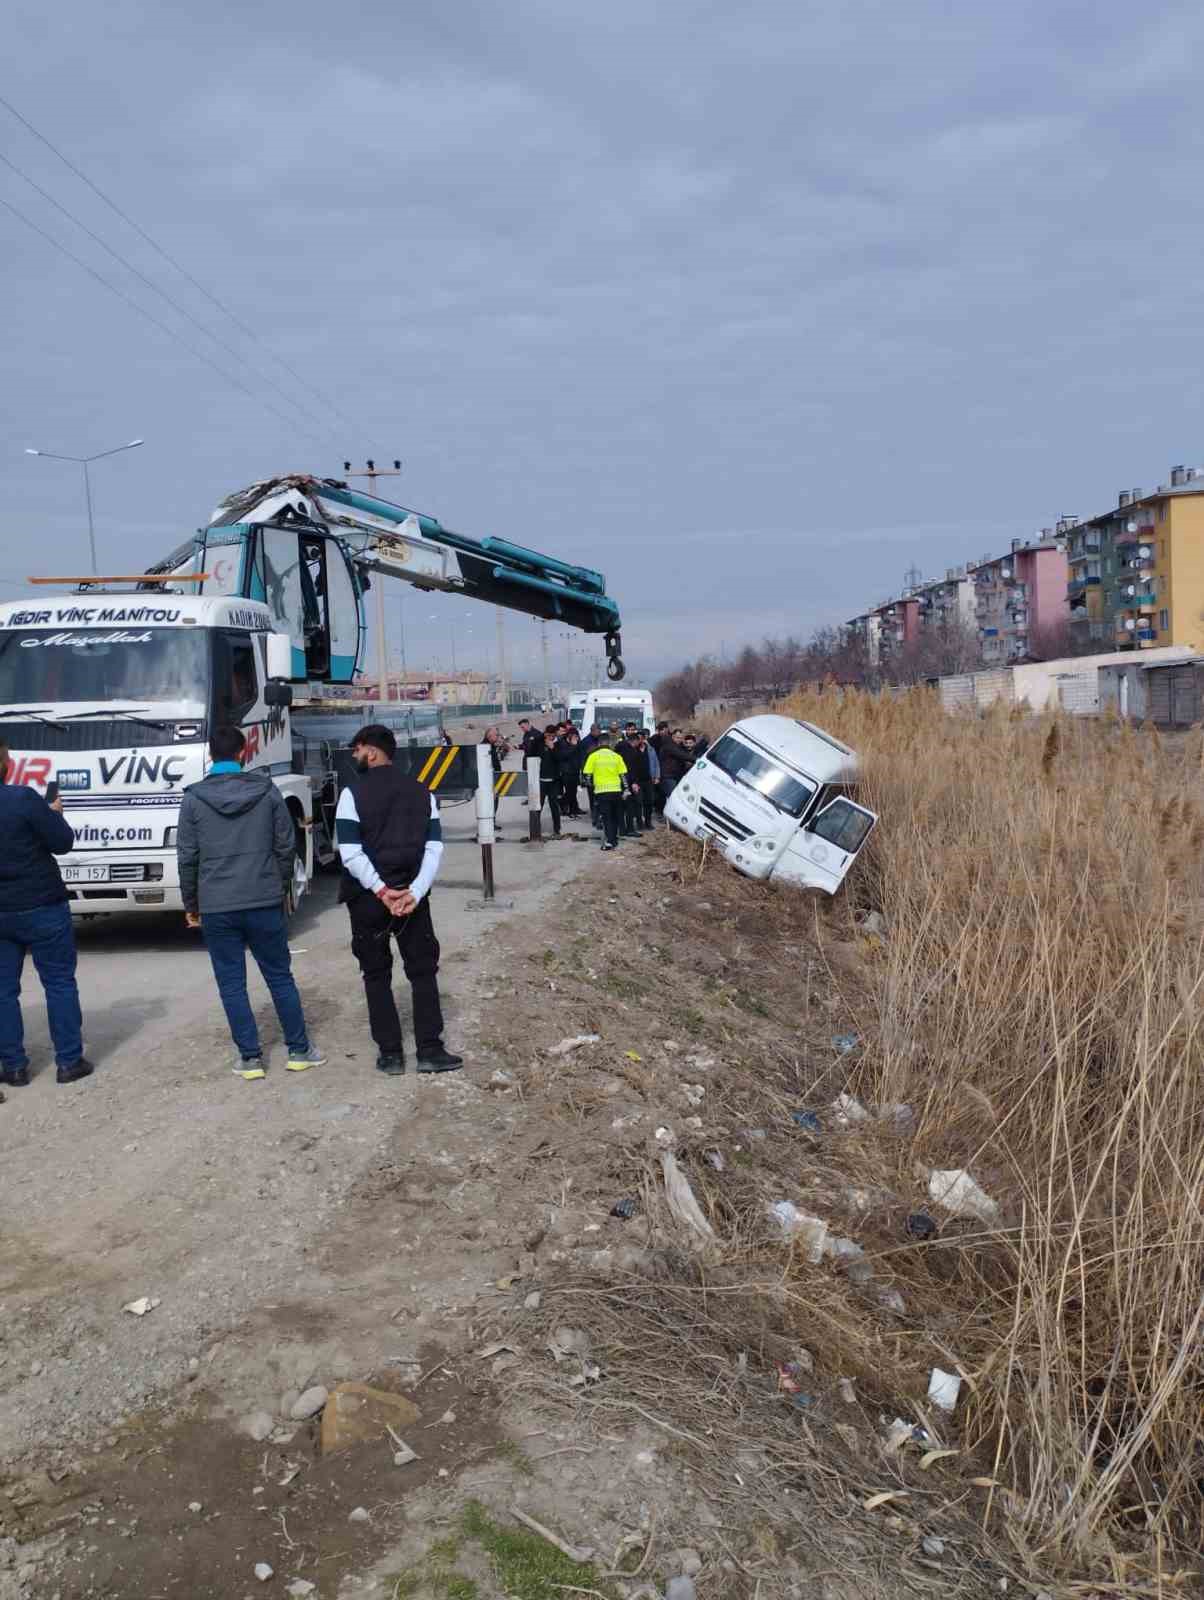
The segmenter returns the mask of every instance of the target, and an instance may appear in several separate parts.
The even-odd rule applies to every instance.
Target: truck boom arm
[[[606,592],[605,577],[594,570],[570,564],[499,538],[475,539],[446,529],[437,519],[359,491],[336,479],[291,475],[259,482],[226,498],[215,511],[209,527],[272,524],[300,519],[322,526],[337,537],[358,572],[394,577],[422,589],[452,591],[507,608],[605,636],[609,677],[622,678],[620,608]]]

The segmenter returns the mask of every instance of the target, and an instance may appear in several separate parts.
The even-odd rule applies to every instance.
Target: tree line
[[[718,697],[750,702],[780,698],[803,684],[834,684],[872,688],[913,685],[951,674],[984,669],[978,630],[963,622],[956,620],[925,627],[916,639],[892,651],[882,646],[875,664],[863,637],[845,626],[819,627],[805,643],[793,635],[765,638],[759,646],[746,644],[733,661],[723,661],[708,653],[660,679],[654,688],[655,705],[687,717],[699,701]],[[1099,641],[1081,638],[1065,621],[1032,634],[1026,661],[1040,661],[1099,651]]]

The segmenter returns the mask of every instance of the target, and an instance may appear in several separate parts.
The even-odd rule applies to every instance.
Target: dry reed
[[[897,1159],[914,1182],[913,1163],[970,1168],[1003,1207],[1003,1227],[947,1252],[939,1289],[944,1334],[970,1379],[963,1430],[1008,1493],[987,1510],[1031,1560],[1123,1587],[1160,1588],[1204,1546],[1200,1493],[1204,1484],[1204,1075],[1204,880],[1198,735],[1175,747],[1151,730],[1015,716],[1005,707],[949,718],[928,690],[895,697],[797,696],[781,709],[829,728],[863,754],[866,799],[883,817],[848,895],[885,911],[890,937],[869,965],[864,1038],[854,1085],[865,1100],[911,1103],[919,1116],[914,1138]],[[934,1298],[926,1252],[901,1250],[890,1264],[910,1304]]]

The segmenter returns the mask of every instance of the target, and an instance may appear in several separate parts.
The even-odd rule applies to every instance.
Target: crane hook
[[[605,645],[607,656],[607,675],[613,681],[621,680],[625,675],[625,669],[624,664],[619,653],[621,649],[621,636],[616,630],[606,633],[605,640]]]

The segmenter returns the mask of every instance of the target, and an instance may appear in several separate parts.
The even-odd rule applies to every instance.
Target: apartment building
[[[948,569],[943,579],[917,583],[906,589],[898,598],[887,600],[871,610],[849,621],[846,626],[851,636],[863,644],[868,665],[874,669],[887,665],[910,647],[921,645],[930,635],[947,636],[952,630],[973,632],[975,625],[975,587],[963,568]]]
[[[1013,540],[1006,555],[985,558],[968,565],[967,572],[974,585],[975,613],[983,662],[989,667],[1025,659],[1043,638],[1054,637],[1067,621],[1068,562],[1065,538],[1077,522],[1067,517],[1036,541]]]
[[[927,630],[946,630],[957,628],[972,631],[976,626],[976,597],[975,586],[964,567],[947,569],[944,579],[927,581],[918,585],[909,592],[918,600],[918,620],[921,633]]]
[[[846,628],[851,638],[863,644],[867,665],[874,670],[885,666],[918,638],[920,630],[919,600],[911,593],[897,599],[885,601],[847,622]]]
[[[1153,646],[1177,645],[1204,652],[1204,469],[1175,466],[1168,482],[1147,495],[1136,489],[1118,496],[1111,568],[1105,575],[1105,613],[1117,648],[1149,649]]]
[[[1077,526],[1068,541],[1070,573],[1069,614],[1073,636],[1089,638],[1102,649],[1145,650],[1172,645],[1204,650],[1204,469],[1175,466],[1168,482],[1149,494],[1140,487],[1120,492],[1117,506]]]
[[[1068,593],[1068,616],[1071,638],[1076,649],[1085,653],[1089,645],[1101,650],[1108,648],[1114,632],[1108,613],[1108,578],[1114,570],[1114,542],[1118,512],[1111,511],[1100,516],[1076,524],[1067,531]]]

